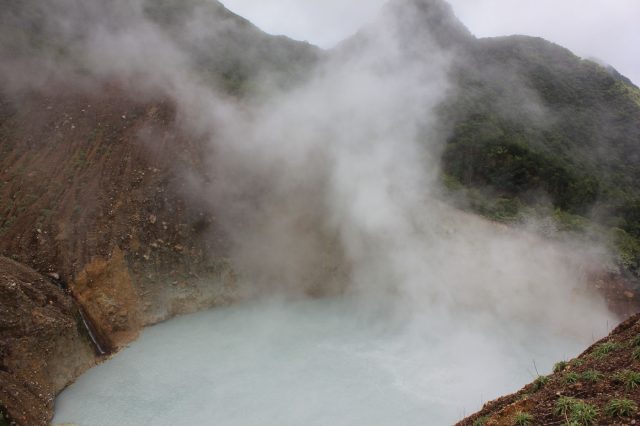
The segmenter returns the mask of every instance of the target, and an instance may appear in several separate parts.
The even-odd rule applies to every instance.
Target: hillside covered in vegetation
[[[451,131],[443,155],[444,180],[450,190],[462,192],[467,207],[498,221],[517,222],[532,217],[552,217],[560,230],[595,233],[616,247],[619,265],[637,276],[640,265],[639,190],[637,184],[640,174],[640,89],[614,70],[576,56],[566,49],[539,38],[512,36],[477,40],[463,46],[464,56],[454,66],[454,95],[443,105],[442,116],[451,122]]]

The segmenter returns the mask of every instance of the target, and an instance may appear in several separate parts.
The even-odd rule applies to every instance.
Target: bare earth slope
[[[53,415],[53,402],[55,397],[70,381],[95,364],[95,354],[77,307],[71,296],[44,277],[33,270],[4,257],[0,258],[0,425],[4,415],[21,425],[39,426],[48,424]]]
[[[2,105],[0,128],[0,147],[2,154],[0,179],[0,254],[10,257],[67,283],[85,308],[109,349],[116,349],[134,338],[140,328],[177,314],[227,302],[234,279],[225,261],[223,245],[200,238],[201,234],[213,225],[212,218],[201,210],[186,207],[182,185],[171,172],[178,166],[196,168],[197,151],[172,131],[173,111],[170,105],[160,102],[132,100],[116,88],[106,87],[100,96],[57,90],[55,96],[40,94],[21,99],[19,108],[6,98]],[[199,286],[204,278],[220,285]],[[144,143],[153,144],[152,151]]]

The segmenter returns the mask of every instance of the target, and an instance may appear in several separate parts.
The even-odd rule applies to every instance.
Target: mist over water
[[[527,329],[518,326],[497,328],[490,334],[470,315],[461,314],[448,328],[459,331],[443,336],[443,323],[426,321],[409,331],[397,318],[366,310],[353,297],[297,302],[268,301],[221,309],[178,319],[146,330],[140,340],[108,362],[88,372],[57,399],[55,422],[73,422],[81,426],[204,425],[391,425],[450,424],[477,409],[487,400],[516,389],[536,376],[533,359],[541,373],[546,373],[557,360],[574,355],[584,347],[584,341],[550,333],[542,327]]]

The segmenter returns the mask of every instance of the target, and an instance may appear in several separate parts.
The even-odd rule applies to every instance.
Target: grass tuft
[[[553,412],[555,416],[567,417],[570,412],[572,407],[577,401],[576,399],[571,397],[565,396],[561,396],[556,402]]]
[[[578,425],[582,425],[586,426],[594,424],[595,421],[598,414],[597,408],[593,405],[581,401],[577,401],[571,409],[570,420],[577,423]]]
[[[631,344],[636,347],[640,347],[640,334],[638,334],[632,339]]]
[[[640,373],[636,372],[632,370],[622,370],[614,375],[614,380],[623,384],[627,390],[633,390],[640,387]]]
[[[635,360],[640,360],[640,347],[639,347],[635,349],[632,354],[632,358]]]
[[[572,361],[571,360],[570,364],[575,367],[579,367],[583,365],[584,364],[584,360],[580,359],[576,359]]]
[[[528,426],[533,424],[534,418],[531,414],[524,412],[521,412],[517,413],[514,419],[514,425],[517,426]]]
[[[619,417],[631,417],[636,413],[637,409],[637,404],[631,400],[625,399],[613,399],[606,405],[605,412],[608,416],[616,418]]]
[[[596,407],[583,401],[570,397],[562,396],[557,400],[553,411],[554,415],[561,417],[567,420],[567,424],[572,425],[588,426],[594,424],[598,414]]]
[[[538,376],[533,383],[533,388],[534,392],[536,392],[542,389],[549,381],[550,380],[548,376]]]
[[[603,376],[602,373],[599,372],[595,370],[587,370],[580,375],[580,379],[587,382],[595,383],[599,381]]]
[[[620,348],[620,344],[619,344],[615,342],[606,342],[599,345],[594,349],[593,354],[594,356],[598,358],[602,358],[616,350]]]
[[[472,426],[485,426],[489,418],[488,416],[484,416],[477,419],[473,422]]]
[[[558,373],[563,371],[568,365],[569,364],[565,361],[560,361],[554,365],[553,372],[554,373]]]
[[[568,372],[564,377],[564,379],[565,383],[570,384],[574,384],[578,382],[580,378],[580,376],[578,373],[574,372]]]

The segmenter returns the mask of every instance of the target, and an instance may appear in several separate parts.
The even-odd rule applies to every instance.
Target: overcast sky
[[[540,36],[569,48],[580,56],[597,58],[610,64],[633,80],[636,84],[640,84],[640,0],[450,0],[456,13],[472,32],[478,36],[521,34]],[[299,40],[305,40],[323,47],[330,47],[356,31],[362,25],[372,19],[387,0],[221,0],[227,7],[250,20],[266,31],[275,34],[284,34]]]

